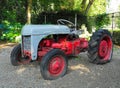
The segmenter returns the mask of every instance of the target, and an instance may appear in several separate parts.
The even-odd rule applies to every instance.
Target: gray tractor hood
[[[70,32],[70,28],[66,26],[62,25],[25,25],[22,30],[22,35],[43,35],[56,34],[69,34]]]
[[[24,37],[23,39],[22,37],[22,42],[21,46],[25,45],[26,43],[26,47],[29,47],[31,54],[31,56],[32,60],[36,60],[37,58],[37,53],[39,44],[42,39],[49,35],[54,34],[70,34],[70,28],[66,26],[62,25],[25,25],[22,30],[22,36],[24,36]],[[30,36],[30,39],[29,37],[25,37],[26,36]]]

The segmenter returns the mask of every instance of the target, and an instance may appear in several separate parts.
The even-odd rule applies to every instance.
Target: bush
[[[86,24],[87,20],[87,17],[85,16],[81,13],[77,11],[72,11],[64,10],[60,10],[62,11],[54,12],[41,12],[37,18],[36,19],[36,24],[45,24],[45,15],[46,17],[46,24],[50,24],[49,23],[53,24],[57,24],[57,20],[60,19],[64,19],[72,21],[74,24],[75,18],[75,14],[77,14],[78,24],[83,25],[81,24]]]
[[[20,23],[11,23],[5,20],[5,21],[2,22],[3,26],[2,36],[0,36],[0,40],[5,41],[15,42],[15,38],[20,35],[21,30],[22,26]]]
[[[97,29],[102,28],[107,25],[110,24],[110,19],[108,15],[106,14],[99,14],[101,15],[97,15],[95,19],[96,30]]]
[[[118,17],[117,22],[118,28],[120,28],[120,17]]]
[[[117,45],[120,45],[120,30],[114,30],[113,33],[113,43]]]
[[[57,24],[57,20],[60,19],[65,19],[70,21],[74,23],[75,23],[75,14],[77,14],[77,24],[78,28],[81,28],[81,25],[85,24],[85,26],[86,26],[88,31],[91,32],[92,30],[92,28],[91,19],[88,19],[87,16],[83,15],[81,12],[77,11],[73,11],[63,10],[59,10],[61,11],[53,12],[41,12],[37,18],[33,18],[35,17],[33,15],[32,22],[32,23],[39,24]],[[46,18],[46,23],[45,21]]]

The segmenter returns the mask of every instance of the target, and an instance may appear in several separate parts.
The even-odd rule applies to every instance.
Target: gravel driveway
[[[68,73],[63,77],[56,80],[51,81],[47,81],[45,80],[41,77],[39,63],[34,62],[28,65],[18,66],[16,67],[11,65],[10,60],[10,53],[13,47],[11,44],[9,44],[4,46],[0,44],[0,88],[120,88],[120,50],[119,48],[115,48],[114,50],[113,59],[110,63],[103,65],[96,65],[88,62],[88,58],[86,54],[87,53],[81,53],[79,58],[70,59],[69,62],[69,66]],[[3,47],[5,48],[1,48],[1,47]]]

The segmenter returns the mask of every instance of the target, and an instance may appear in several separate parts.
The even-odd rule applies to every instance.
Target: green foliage
[[[114,30],[113,33],[113,43],[117,45],[120,45],[120,29],[118,30]]]
[[[120,27],[120,17],[118,17],[117,20],[117,22],[116,22],[118,26],[119,29]]]
[[[117,16],[116,25],[117,23],[119,30],[120,28],[120,13],[118,17]],[[120,4],[119,6],[119,11],[120,9]]]
[[[106,0],[95,0],[93,4],[90,8],[88,12],[88,16],[94,16],[100,14],[102,14],[106,12],[106,7],[107,3]]]
[[[88,17],[87,20],[87,28],[90,33],[92,32],[92,27],[95,27],[95,17]]]
[[[23,0],[0,0],[0,13],[1,11],[0,16],[0,23],[2,23],[2,21],[7,20],[10,22],[19,22],[23,24],[25,24],[26,20],[26,0],[25,1]]]
[[[81,12],[85,15],[90,16],[94,16],[99,14],[103,14],[106,10],[106,6],[107,4],[106,0],[74,0],[74,5],[73,9]],[[87,12],[86,13],[86,14],[83,13]]]
[[[65,19],[70,21],[74,23],[75,23],[75,12],[77,15],[77,19],[78,21],[77,22],[79,27],[83,24],[87,24],[87,16],[85,16],[81,13],[79,11],[75,11],[61,10],[62,11],[54,12],[44,12],[40,13],[40,14],[36,19],[36,23],[39,24],[44,24],[45,23],[44,19],[45,21],[45,15],[46,17],[46,23],[49,24],[49,23],[53,24],[57,24],[57,20],[60,19]]]
[[[95,20],[95,24],[96,28],[97,29],[101,28],[109,24],[110,24],[110,19],[108,15],[106,14],[99,14],[101,15],[97,15]]]
[[[83,0],[74,0],[74,5],[73,9],[79,11],[82,10],[82,6],[86,6],[84,5],[81,6]],[[85,1],[86,0],[84,0],[84,1]],[[81,12],[82,12],[83,11],[81,11]]]
[[[0,40],[6,41],[15,42],[15,38],[20,35],[21,30],[22,26],[20,23],[11,23],[5,20],[5,21],[2,22],[2,23],[4,27],[3,28],[4,30],[2,32],[2,37],[1,35]]]
[[[92,30],[92,26],[94,23],[93,21],[88,19],[87,16],[93,16],[104,13],[106,9],[106,0],[32,0],[32,12],[31,10],[32,18],[32,23],[44,23],[44,13],[42,17],[41,15],[40,17],[40,13],[42,15],[42,12],[51,12],[55,13],[55,15],[53,14],[49,14],[45,17],[47,17],[47,23],[56,23],[56,20],[62,18],[69,20],[73,22],[74,22],[74,14],[77,13],[78,13],[78,23],[80,27],[83,24],[85,24],[90,32],[91,28]],[[27,15],[28,4],[28,0],[0,0],[0,23],[4,24],[4,30],[2,34],[2,38],[1,36],[0,39],[5,40],[14,41],[15,36],[18,36],[20,32],[21,28],[21,24],[25,24],[26,23]],[[98,28],[99,27],[100,27],[107,24],[107,18],[103,17],[97,17],[96,21],[95,22]],[[103,20],[105,21],[102,21]]]
[[[106,0],[98,0],[100,1],[96,0],[32,0],[32,21],[33,23],[37,21],[33,20],[36,19],[40,13],[45,11],[49,12],[50,11],[54,12],[62,10],[75,11],[77,10],[77,11],[82,12],[83,15],[88,5],[92,2],[93,4],[89,7],[88,14],[87,16],[91,16],[99,14],[103,14],[101,13],[105,12],[106,2]],[[0,23],[4,20],[8,20],[10,22],[19,22],[23,24],[27,23],[26,22],[26,17],[27,19],[26,13],[28,12],[26,12],[28,4],[27,0],[0,0],[0,13],[1,11],[0,18]]]

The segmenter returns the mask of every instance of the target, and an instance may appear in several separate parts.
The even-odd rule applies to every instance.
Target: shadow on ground
[[[0,88],[39,88],[119,88],[120,84],[120,57],[120,52],[119,48],[114,48],[113,60],[109,63],[104,65],[97,65],[90,63],[89,64],[88,58],[86,53],[81,53],[79,56],[79,58],[75,58],[69,59],[69,64],[68,73],[63,77],[56,80],[48,81],[50,80],[45,80],[41,77],[39,63],[37,62],[33,62],[27,65],[16,66],[12,66],[10,62],[10,53],[14,45],[17,45],[15,44],[9,44],[7,45],[0,45],[0,84]]]

